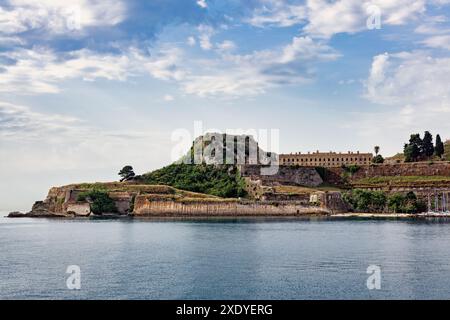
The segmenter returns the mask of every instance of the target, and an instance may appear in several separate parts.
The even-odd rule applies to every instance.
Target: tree
[[[429,157],[433,156],[434,152],[433,139],[433,137],[429,131],[425,131],[424,137],[422,141],[422,147],[421,147],[423,154],[425,157]]]
[[[376,155],[372,160],[373,163],[380,164],[384,163],[384,159],[382,155]]]
[[[379,146],[375,146],[374,149],[374,151],[376,155],[377,157],[380,150],[380,147]]]
[[[135,174],[133,170],[133,167],[129,165],[123,167],[118,174],[122,177],[121,182],[124,181],[129,180],[135,176]]]
[[[412,134],[410,137],[409,144],[405,144],[404,148],[405,162],[413,162],[418,161],[422,154],[422,150],[423,142],[421,138],[420,139],[420,134]]]
[[[439,134],[436,137],[435,155],[441,158],[444,153],[444,145]]]

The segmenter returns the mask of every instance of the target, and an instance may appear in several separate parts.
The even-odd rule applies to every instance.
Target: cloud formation
[[[252,25],[259,26],[279,26],[283,27],[295,25],[302,25],[302,30],[307,34],[314,37],[329,38],[336,34],[343,33],[353,33],[367,30],[367,21],[372,13],[369,7],[377,7],[381,13],[382,24],[391,25],[400,25],[405,24],[418,17],[426,11],[426,0],[399,0],[395,1],[383,0],[362,1],[360,0],[338,0],[334,1],[322,0],[308,0],[304,3],[291,4],[289,1],[282,1],[266,0],[264,6],[255,10],[253,16],[248,20]]]
[[[41,30],[53,34],[59,34],[77,31],[81,31],[86,28],[100,26],[113,26],[123,21],[126,15],[126,11],[124,2],[120,0],[80,0],[70,1],[70,4],[63,1],[51,0],[42,0],[38,1],[28,0],[8,0],[4,6],[0,6],[0,32],[7,34],[16,34],[36,30]]]

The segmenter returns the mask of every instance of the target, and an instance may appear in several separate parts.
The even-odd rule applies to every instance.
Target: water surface
[[[412,220],[251,219],[173,220],[103,220],[11,219],[0,217],[0,298],[47,299],[385,299],[412,299],[450,298],[450,224],[441,220],[416,221]],[[78,265],[81,269],[81,290],[67,290],[65,269],[70,265]],[[379,265],[382,271],[381,290],[368,290],[366,284],[367,277],[366,270],[369,265]]]

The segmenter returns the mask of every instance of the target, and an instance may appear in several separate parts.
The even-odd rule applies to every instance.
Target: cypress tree
[[[444,145],[439,134],[436,137],[435,155],[441,158],[444,153]]]
[[[433,139],[433,137],[429,131],[425,131],[424,137],[422,141],[422,153],[425,157],[429,157],[433,156],[434,152]]]

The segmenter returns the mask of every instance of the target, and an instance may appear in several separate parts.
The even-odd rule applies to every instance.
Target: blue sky
[[[280,129],[279,152],[349,150],[371,151],[374,145],[380,145],[382,154],[388,156],[400,151],[410,133],[430,130],[446,139],[450,138],[450,0],[340,0],[336,1],[238,0],[223,1],[205,0],[98,1],[0,0],[0,175],[0,210],[27,209],[33,201],[44,197],[49,187],[73,182],[114,180],[121,166],[131,163],[139,174],[171,163],[174,144],[171,134],[183,128],[194,136],[194,121],[202,121],[204,130],[251,129]],[[367,23],[379,18],[381,28],[368,28]]]

